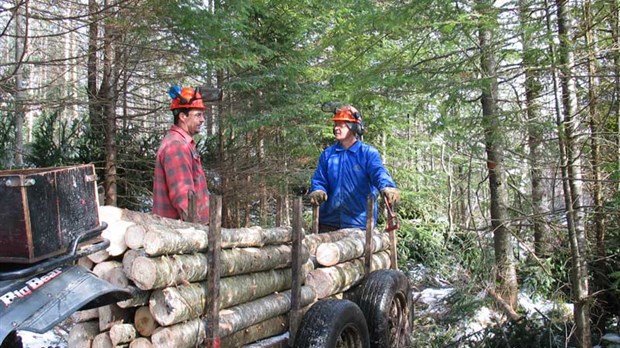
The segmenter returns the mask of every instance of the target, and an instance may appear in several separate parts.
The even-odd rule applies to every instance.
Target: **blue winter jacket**
[[[377,149],[358,140],[349,149],[345,149],[338,143],[325,149],[320,156],[317,168],[312,178],[311,191],[321,190],[327,193],[328,197],[327,201],[321,204],[319,212],[319,224],[326,225],[338,228],[366,228],[367,196],[372,193],[375,198],[374,221],[376,226],[377,212],[377,194],[386,187],[396,187],[395,183],[384,166]]]

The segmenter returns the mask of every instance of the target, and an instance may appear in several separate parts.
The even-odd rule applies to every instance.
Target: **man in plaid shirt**
[[[187,221],[191,221],[197,218],[198,222],[205,224],[209,223],[208,198],[208,191],[206,177],[201,163],[201,159],[192,136],[198,133],[205,120],[204,115],[205,106],[201,95],[197,89],[174,86],[168,92],[173,99],[170,107],[174,117],[174,123],[162,141],[156,155],[153,192],[153,213],[165,217]],[[190,191],[194,195],[196,206],[196,217],[189,216],[189,198]]]

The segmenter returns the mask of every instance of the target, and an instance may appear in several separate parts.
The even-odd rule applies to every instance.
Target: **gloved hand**
[[[387,199],[390,204],[395,204],[399,202],[400,200],[400,191],[396,188],[390,187],[386,187],[381,191],[382,193]]]
[[[319,205],[323,202],[327,200],[327,193],[321,190],[315,190],[309,194],[310,201],[312,205]]]

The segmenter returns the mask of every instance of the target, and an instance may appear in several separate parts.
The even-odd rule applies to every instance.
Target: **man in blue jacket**
[[[389,173],[383,165],[380,155],[377,149],[363,142],[359,138],[364,132],[360,111],[349,105],[337,108],[332,119],[334,126],[333,130],[337,143],[325,149],[320,156],[318,165],[312,179],[309,197],[313,205],[321,205],[319,211],[319,232],[325,232],[345,228],[355,228],[366,229],[366,204],[368,195],[372,193],[375,198],[374,221],[376,226],[377,212],[377,195],[380,191],[392,205],[400,200],[400,193]]]

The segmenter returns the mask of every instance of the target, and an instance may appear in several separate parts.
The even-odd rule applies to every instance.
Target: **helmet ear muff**
[[[347,125],[350,130],[357,136],[361,136],[363,135],[365,131],[364,126],[361,120],[358,120],[358,122],[347,122]]]
[[[357,123],[353,123],[353,125],[351,129],[356,135],[361,136],[363,135],[365,131],[364,124],[363,124],[361,112],[357,111],[352,112],[353,117],[357,120]]]

